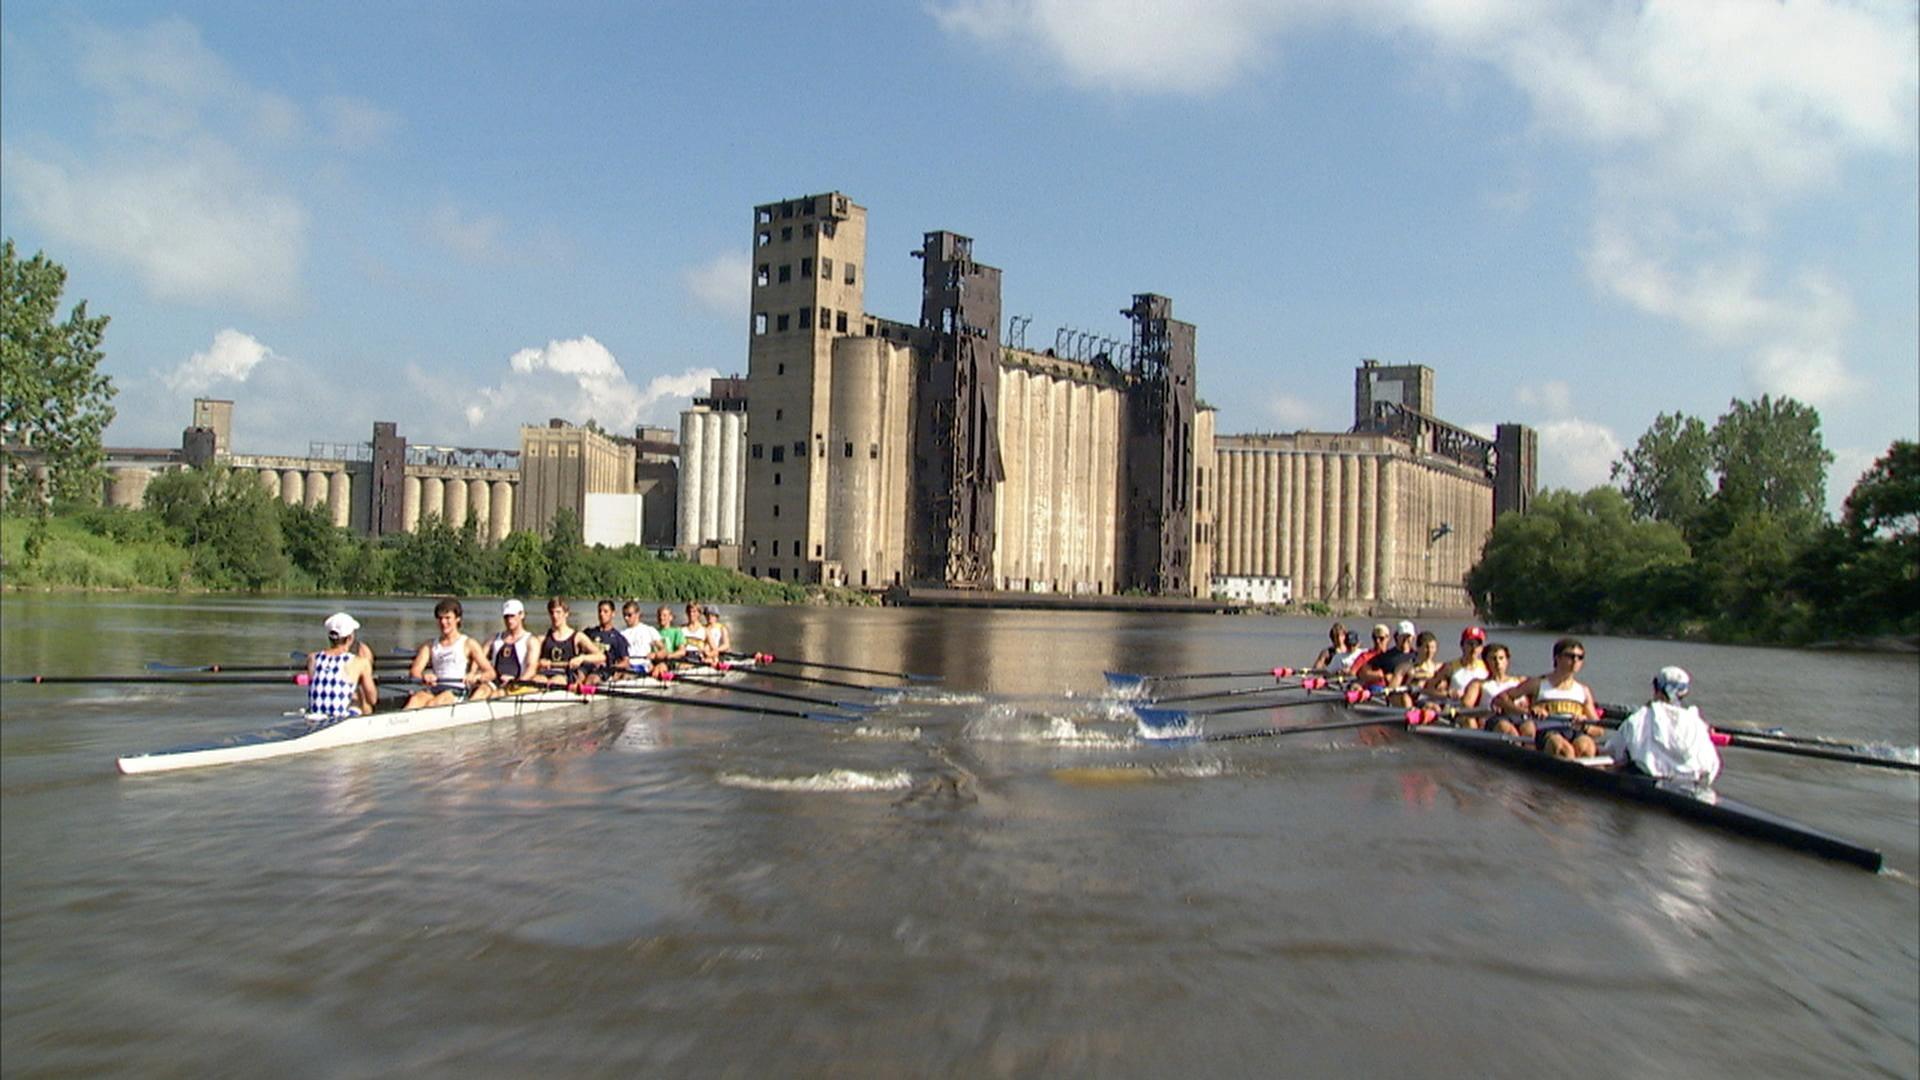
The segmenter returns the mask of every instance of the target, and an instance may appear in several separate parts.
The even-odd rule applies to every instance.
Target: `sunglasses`
[[[1583,652],[1568,652],[1561,654],[1569,659],[1576,661],[1584,661],[1587,655]]]

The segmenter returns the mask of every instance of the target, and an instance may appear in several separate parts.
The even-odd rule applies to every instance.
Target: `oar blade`
[[[1193,731],[1191,714],[1183,710],[1143,706],[1133,709],[1141,732],[1146,738],[1163,739],[1173,739],[1190,737]]]
[[[1137,693],[1147,680],[1148,676],[1139,674],[1107,671],[1105,677],[1109,690],[1121,693]]]

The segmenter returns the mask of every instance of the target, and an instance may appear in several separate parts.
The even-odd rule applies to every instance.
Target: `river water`
[[[730,617],[740,644],[784,655],[945,676],[936,689],[895,696],[854,726],[627,701],[256,764],[121,778],[114,757],[265,726],[298,702],[292,687],[5,686],[0,708],[0,1048],[7,1075],[925,1075],[1916,1076],[1920,1066],[1920,784],[1913,774],[1728,748],[1721,791],[1885,850],[1891,870],[1875,875],[1587,795],[1379,728],[1207,745],[1146,744],[1104,697],[1102,671],[1235,670],[1309,661],[1323,638],[1322,623],[1289,618],[863,609],[738,609]],[[1709,717],[1913,748],[1920,740],[1920,666],[1913,658],[1588,639],[1588,677],[1602,701],[1632,702],[1661,663],[1688,666]],[[319,641],[327,600],[24,596],[0,599],[0,664],[8,674],[137,672],[144,662],[272,662]],[[431,636],[430,602],[353,602],[376,649]],[[1524,671],[1546,667],[1547,638],[1503,631]],[[1319,705],[1233,718],[1248,725],[1337,719]],[[865,699],[863,692],[779,682],[784,690]]]

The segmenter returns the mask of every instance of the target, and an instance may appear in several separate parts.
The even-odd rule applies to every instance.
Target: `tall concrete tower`
[[[748,374],[753,390],[749,399],[747,429],[750,434],[745,486],[743,560],[764,575],[790,581],[818,580],[827,542],[827,440],[830,416],[833,342],[861,324],[863,309],[866,211],[843,194],[831,192],[760,205],[754,209],[752,295]]]

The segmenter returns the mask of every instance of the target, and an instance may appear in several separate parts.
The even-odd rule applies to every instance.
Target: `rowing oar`
[[[1814,739],[1810,737],[1795,738],[1762,734],[1759,729],[1722,727],[1709,721],[1713,742],[1720,746],[1730,745],[1747,749],[1907,771],[1920,772],[1920,762],[1912,762],[1871,753],[1858,745]],[[1604,726],[1616,727],[1632,711],[1616,705],[1601,705]]]
[[[1161,675],[1143,674],[1109,671],[1104,673],[1109,689],[1117,691],[1133,691],[1146,682],[1162,682],[1233,678],[1264,677],[1285,678],[1295,674],[1319,673],[1315,670],[1276,667],[1262,670],[1189,673]]]
[[[1733,735],[1767,739],[1777,742],[1832,747],[1844,750],[1860,751],[1866,749],[1860,743],[1832,737],[1791,734],[1780,728],[1757,728],[1722,724],[1709,722],[1715,731]],[[1624,719],[1636,710],[1631,707],[1613,704],[1599,703],[1602,715],[1610,719]]]
[[[943,676],[899,672],[836,664],[812,660],[777,658],[771,653],[756,653],[752,654],[730,653],[726,657],[734,659],[752,659],[761,664],[781,663],[798,666],[902,679],[913,682],[943,682]]]
[[[770,678],[872,692],[899,691],[899,687],[882,686],[863,684],[784,672],[771,671],[757,666],[743,665],[734,665],[724,661],[712,666],[719,671],[737,671],[744,675],[755,675]]]
[[[852,723],[860,721],[861,717],[836,713],[807,712],[688,696],[682,697],[624,688],[616,685],[582,688],[589,695],[596,693],[619,698],[673,705],[677,705],[787,717],[827,723]]]
[[[218,676],[189,674],[177,675],[102,675],[80,676],[28,675],[0,676],[0,683],[53,684],[121,684],[166,685],[191,684],[214,685],[267,685],[288,684],[305,686],[310,678],[305,671],[269,675]],[[375,678],[377,683],[416,682],[405,675]]]
[[[784,700],[855,712],[866,712],[878,709],[879,705],[828,699],[768,689],[743,686],[735,683],[689,675],[682,675],[669,672],[666,681],[723,689],[740,694]],[[616,687],[619,683],[609,684]]]
[[[1328,684],[1325,678],[1318,676],[1306,676],[1300,682],[1293,684],[1281,684],[1152,699],[1147,703],[1156,707],[1170,704],[1271,693],[1286,690],[1313,690],[1325,688]]]
[[[1191,741],[1206,742],[1222,742],[1254,739],[1296,734],[1331,731],[1386,724],[1405,723],[1413,724],[1422,722],[1411,715],[1405,717],[1385,716],[1370,718],[1354,718],[1313,725],[1271,727],[1246,731],[1204,734],[1196,737]]]
[[[1253,711],[1274,710],[1311,705],[1336,704],[1335,698],[1310,698],[1301,700],[1275,703],[1263,702],[1233,706],[1210,710],[1192,711],[1144,706],[1136,706],[1132,710],[1139,718],[1142,725],[1151,729],[1185,727],[1194,718]],[[1361,704],[1371,699],[1370,693],[1363,688],[1352,688],[1339,697],[1347,704]]]

